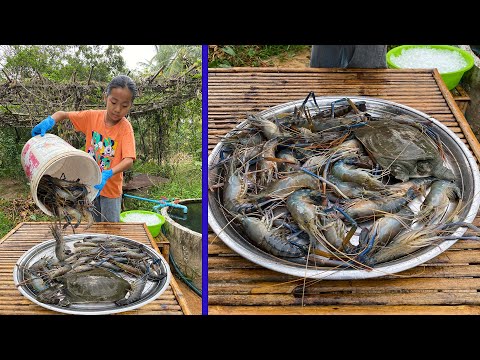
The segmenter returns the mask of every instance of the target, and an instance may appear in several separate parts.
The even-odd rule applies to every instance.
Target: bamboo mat
[[[326,315],[349,314],[480,314],[480,244],[473,241],[461,240],[440,255],[421,265],[394,275],[371,279],[338,281],[302,279],[269,270],[253,263],[234,253],[210,230],[208,237],[208,314],[319,314]],[[209,69],[208,80],[208,149],[210,153],[223,135],[245,119],[247,112],[257,112],[286,102],[303,99],[312,90],[316,96],[371,96],[403,104],[421,111],[438,120],[459,136],[476,157],[480,160],[480,146],[464,116],[436,70],[412,69],[327,69],[232,68],[228,69]],[[480,226],[480,217],[473,222]]]
[[[0,240],[0,315],[36,315],[63,314],[39,306],[23,296],[15,286],[13,278],[13,270],[16,262],[24,253],[34,246],[42,242],[53,238],[50,231],[48,222],[25,222],[19,224]],[[126,312],[118,313],[125,315],[179,315],[191,313],[187,305],[183,294],[172,275],[170,284],[160,297],[140,308]],[[76,233],[96,233],[117,235],[141,242],[152,247],[158,252],[160,252],[155,242],[144,224],[134,223],[97,223],[85,231],[85,225],[81,225],[76,229]],[[71,229],[67,228],[64,235],[72,234]]]

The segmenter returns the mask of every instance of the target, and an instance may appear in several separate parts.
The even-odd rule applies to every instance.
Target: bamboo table
[[[208,237],[208,314],[320,314],[325,315],[348,314],[480,314],[480,242],[461,240],[440,255],[421,265],[392,276],[361,280],[331,280],[313,281],[307,279],[308,286],[304,286],[304,279],[276,272],[257,265],[233,252],[210,229]],[[318,96],[334,95],[343,96],[370,96],[400,103],[421,111],[440,121],[459,136],[476,157],[480,160],[480,145],[453,97],[446,87],[437,70],[410,69],[331,69],[232,68],[228,69],[209,69],[208,80],[208,148],[210,153],[221,137],[246,118],[246,112],[257,112],[286,102],[303,99],[311,90]],[[478,216],[473,223],[479,226],[480,220]]]
[[[24,253],[34,246],[42,242],[53,238],[50,231],[48,222],[24,222],[19,224],[0,240],[0,315],[51,315],[60,313],[41,307],[23,296],[15,286],[13,278],[13,270],[16,262]],[[137,309],[126,312],[117,313],[127,315],[173,315],[192,314],[174,277],[172,275],[170,283],[166,290],[155,300]],[[96,223],[85,231],[85,225],[81,225],[76,229],[75,233],[96,233],[117,235],[138,241],[153,248],[161,254],[159,247],[150,234],[145,224],[133,223]],[[66,228],[65,235],[73,234],[71,228]]]

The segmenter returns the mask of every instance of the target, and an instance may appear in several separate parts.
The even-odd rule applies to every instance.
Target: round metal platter
[[[425,247],[401,258],[376,265],[373,269],[357,269],[347,268],[343,269],[327,267],[312,267],[279,258],[260,249],[251,243],[244,234],[241,228],[233,223],[221,206],[221,190],[208,191],[208,221],[211,228],[224,243],[240,255],[257,264],[278,272],[301,277],[336,280],[372,278],[391,274],[406,270],[421,264],[437,256],[454,244],[457,240],[449,240],[433,246]],[[331,102],[347,97],[353,101],[365,101],[367,113],[375,117],[402,115],[420,121],[431,120],[433,129],[442,142],[446,158],[443,164],[454,172],[461,190],[464,206],[459,214],[459,221],[471,223],[476,216],[480,203],[480,180],[478,168],[475,157],[457,135],[437,120],[424,113],[410,107],[378,98],[351,96],[330,96],[316,97],[316,101],[321,110],[330,109]],[[305,100],[298,100],[273,107],[258,113],[267,119],[273,119],[280,114],[291,113],[302,104]],[[209,187],[214,184],[219,171],[215,165],[220,161],[223,145],[220,141],[210,154],[208,162],[209,176]],[[466,232],[466,227],[457,227],[452,235],[458,238]],[[318,112],[313,101],[309,100],[306,105],[312,115]],[[410,208],[420,205],[423,198],[411,203]],[[234,129],[240,129],[246,126],[248,122],[244,121]],[[226,137],[232,136],[233,132],[229,132]],[[452,203],[449,208],[454,208],[456,204]]]
[[[104,238],[115,241],[119,241],[136,246],[144,246],[144,250],[152,259],[161,260],[159,264],[167,275],[161,280],[156,282],[148,280],[146,285],[139,300],[123,306],[119,306],[112,302],[86,303],[74,303],[66,307],[44,303],[38,300],[37,296],[28,285],[19,285],[24,283],[25,278],[23,269],[28,268],[38,260],[45,256],[51,256],[55,257],[55,240],[51,239],[36,245],[21,256],[14,267],[13,278],[18,290],[27,298],[33,302],[45,308],[55,311],[68,314],[87,315],[103,315],[124,312],[139,308],[157,299],[166,289],[170,282],[171,274],[169,266],[163,257],[152,248],[137,241],[115,235],[97,234],[89,233],[64,236],[66,248],[72,249],[75,242],[83,240],[86,236],[93,236],[97,238]],[[136,278],[122,272],[119,276],[132,283]]]

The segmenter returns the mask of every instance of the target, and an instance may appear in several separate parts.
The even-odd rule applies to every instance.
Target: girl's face
[[[106,98],[107,121],[111,123],[116,123],[126,116],[132,105],[132,95],[131,91],[127,88],[113,88],[110,94]]]

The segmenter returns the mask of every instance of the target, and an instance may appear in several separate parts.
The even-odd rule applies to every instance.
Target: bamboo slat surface
[[[474,241],[460,240],[440,255],[421,265],[394,275],[362,280],[315,280],[299,278],[270,270],[255,264],[233,252],[210,230],[208,238],[208,314],[318,314],[325,315],[348,314],[480,314],[480,244]],[[473,153],[480,159],[480,146],[467,121],[436,70],[412,69],[320,69],[234,68],[230,69],[209,69],[208,80],[208,149],[210,153],[223,135],[245,119],[247,112],[257,112],[286,102],[303,99],[311,90],[318,96],[370,96],[396,102],[415,108],[438,120],[455,132]],[[480,216],[473,222],[480,226]]]
[[[41,307],[22,295],[15,286],[13,278],[13,270],[16,262],[24,253],[34,246],[42,242],[53,238],[50,231],[48,222],[27,222],[19,224],[0,240],[0,315],[34,315],[39,314],[46,315],[63,314]],[[154,301],[140,308],[118,314],[131,315],[181,315],[190,313],[183,295],[172,276],[172,280],[165,291]],[[76,233],[96,233],[117,235],[138,241],[153,248],[159,253],[158,247],[144,224],[132,223],[97,223],[85,231],[85,225],[81,225],[76,229]],[[66,228],[65,235],[72,234],[72,229]]]

